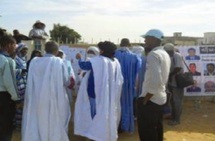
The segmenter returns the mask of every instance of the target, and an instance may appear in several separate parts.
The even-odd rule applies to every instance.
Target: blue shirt
[[[194,55],[196,56],[186,56],[185,59],[188,60],[200,60],[200,56]]]

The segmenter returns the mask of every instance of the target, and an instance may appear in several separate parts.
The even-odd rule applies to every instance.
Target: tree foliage
[[[50,30],[50,33],[52,40],[59,41],[65,43],[76,43],[81,39],[81,35],[74,30],[64,25],[60,25],[58,22],[58,24],[54,24],[53,28],[54,29]]]

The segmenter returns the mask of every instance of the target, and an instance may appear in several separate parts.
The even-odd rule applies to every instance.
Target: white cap
[[[144,38],[148,36],[154,37],[160,40],[163,40],[164,36],[163,32],[157,29],[152,29],[147,32],[146,33],[146,34],[140,36]]]

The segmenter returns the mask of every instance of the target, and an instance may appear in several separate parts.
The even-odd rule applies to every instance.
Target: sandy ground
[[[167,125],[168,121],[169,120],[164,120],[164,141],[215,141],[215,102],[213,102],[209,99],[201,98],[201,101],[200,106],[196,106],[194,101],[195,100],[190,98],[186,98],[184,102],[184,107],[182,117],[181,124],[176,126],[171,126]],[[119,136],[118,141],[139,141],[137,132],[135,131],[136,132],[131,134],[129,133],[123,133],[119,134]],[[71,141],[89,141],[88,139],[78,136],[74,135],[73,132],[73,124],[71,121],[70,126],[70,130],[69,134],[70,138]],[[21,141],[20,131],[15,130],[13,136],[13,140],[11,141]]]

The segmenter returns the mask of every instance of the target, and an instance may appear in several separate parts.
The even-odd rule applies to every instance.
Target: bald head
[[[175,49],[173,44],[171,43],[166,43],[164,46],[164,51],[165,49],[167,53],[171,56],[173,56]]]

